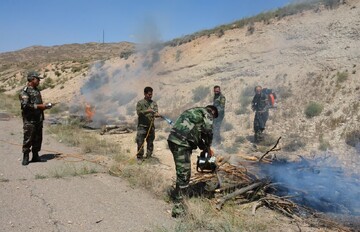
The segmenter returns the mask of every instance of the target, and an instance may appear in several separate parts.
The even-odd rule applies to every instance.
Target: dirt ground
[[[46,134],[43,143],[43,151],[39,154],[47,162],[37,163],[31,163],[27,166],[21,166],[21,148],[20,144],[22,140],[22,124],[19,119],[11,119],[7,121],[0,121],[1,132],[0,137],[0,145],[2,162],[0,164],[0,231],[151,231],[161,228],[166,228],[170,230],[174,227],[175,221],[169,213],[171,206],[160,200],[156,199],[147,192],[131,188],[128,183],[120,178],[114,177],[102,172],[102,167],[91,167],[92,163],[82,162],[70,163],[63,160],[54,159],[54,154],[45,150],[55,150],[68,154],[76,154],[80,151],[75,148],[69,148],[58,142]],[[86,175],[60,178],[48,177],[57,170],[74,165],[79,167],[84,166],[98,169],[99,173]]]

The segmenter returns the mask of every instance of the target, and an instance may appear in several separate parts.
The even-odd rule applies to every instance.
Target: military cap
[[[34,79],[32,78],[43,79],[45,78],[43,77],[41,77],[39,73],[35,71],[30,71],[27,76],[27,80],[30,81]]]

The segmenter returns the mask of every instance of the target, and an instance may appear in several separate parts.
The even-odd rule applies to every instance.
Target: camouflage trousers
[[[155,138],[155,130],[154,126],[152,126],[149,132],[149,134],[147,138],[146,137],[147,133],[148,133],[149,127],[146,127],[138,126],[137,131],[136,141],[137,145],[137,152],[138,150],[137,157],[139,158],[143,158],[144,154],[144,149],[145,145],[144,143],[146,138],[146,141],[146,150],[147,148],[146,155],[147,157],[151,157],[153,152],[154,147],[153,142]]]
[[[170,141],[168,141],[169,148],[172,152],[175,164],[176,172],[176,191],[180,192],[180,190],[183,190],[187,188],[189,184],[191,175],[191,159],[190,159],[192,152],[192,148],[188,147],[180,146]]]
[[[258,111],[255,113],[254,124],[255,142],[257,142],[261,140],[262,138],[262,133],[265,129],[266,123],[268,119],[269,115],[269,111],[259,112]]]
[[[41,149],[42,139],[42,135],[43,123],[41,122],[35,122],[37,123],[32,122],[24,121],[23,128],[24,135],[23,140],[22,152],[25,154],[29,154],[31,150],[34,154],[35,153],[39,152]]]

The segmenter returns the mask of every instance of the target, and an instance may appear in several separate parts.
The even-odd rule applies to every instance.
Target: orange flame
[[[86,103],[85,105],[85,109],[86,119],[88,121],[92,121],[92,119],[95,113],[95,112],[94,108],[93,110],[90,104]]]

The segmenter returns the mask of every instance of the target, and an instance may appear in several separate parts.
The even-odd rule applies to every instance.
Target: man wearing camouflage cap
[[[41,162],[41,160],[38,153],[41,149],[42,139],[42,132],[44,116],[44,110],[49,109],[53,106],[51,103],[44,104],[42,100],[41,94],[38,88],[37,88],[40,82],[40,79],[44,79],[37,72],[33,71],[28,73],[27,78],[28,83],[21,91],[19,95],[21,106],[23,122],[23,129],[24,133],[22,150],[23,156],[22,165],[29,165],[29,154],[32,150],[32,158],[31,162]]]
[[[193,150],[198,148],[202,150],[206,150],[210,148],[213,137],[213,119],[218,117],[218,113],[217,108],[212,105],[207,105],[209,106],[192,108],[185,111],[181,114],[175,122],[168,138],[168,144],[174,159],[176,171],[176,187],[173,195],[175,203],[172,213],[173,218],[185,213],[184,205],[182,203],[182,194],[186,192],[189,184],[191,173],[191,161],[190,157]]]

